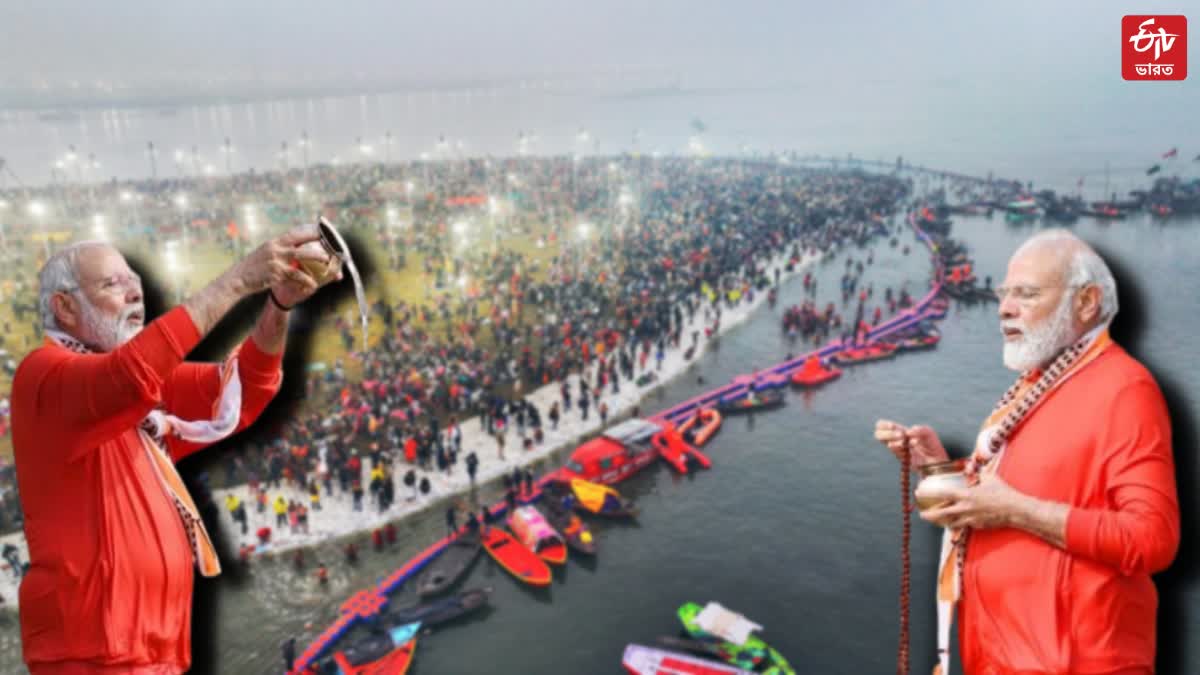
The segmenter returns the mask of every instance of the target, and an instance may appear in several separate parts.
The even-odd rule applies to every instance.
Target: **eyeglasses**
[[[116,293],[123,294],[131,290],[139,290],[143,287],[141,277],[135,273],[126,274],[122,273],[113,275],[87,284],[104,293]],[[74,285],[62,288],[59,291],[68,293],[82,290],[82,285]]]
[[[1084,286],[1080,284],[1074,284],[1070,285],[1057,285],[1037,287],[1038,286],[1027,286],[1021,285],[1009,287],[997,287],[994,291],[995,296],[1001,303],[1011,294],[1021,305],[1029,305],[1037,301],[1040,297],[1044,289],[1053,288],[1076,289]]]

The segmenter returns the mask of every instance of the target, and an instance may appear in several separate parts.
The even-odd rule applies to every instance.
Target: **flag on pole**
[[[1174,147],[1162,155],[1162,158],[1165,159],[1176,157],[1178,153],[1177,148]]]
[[[1146,175],[1152,175],[1161,170],[1161,166],[1156,164],[1147,170]]]
[[[1081,176],[1078,180],[1077,183],[1077,187],[1081,189],[1084,183],[1084,177]]]

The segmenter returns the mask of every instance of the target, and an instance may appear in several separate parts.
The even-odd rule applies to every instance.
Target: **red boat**
[[[532,506],[525,505],[518,507],[509,514],[507,524],[519,541],[544,561],[553,564],[564,564],[567,557],[567,544],[561,534],[554,530],[537,509]]]
[[[697,658],[692,656],[639,645],[627,645],[623,657],[622,664],[627,672],[633,675],[751,675],[749,672],[727,664]]]
[[[934,334],[928,334],[901,339],[897,343],[897,347],[902,350],[909,351],[934,348],[940,341],[940,335]]]
[[[834,367],[826,367],[822,365],[818,356],[814,354],[807,359],[803,367],[792,374],[791,381],[794,385],[807,388],[815,387],[838,378],[842,373],[841,369]]]
[[[624,480],[654,462],[660,454],[650,440],[663,429],[660,425],[643,419],[633,418],[611,427],[604,434],[581,445],[574,451],[564,467],[558,470],[557,478],[565,482],[577,478],[597,483],[612,484]]]
[[[679,432],[687,439],[690,431],[690,442],[696,446],[704,446],[719,429],[722,423],[722,417],[716,409],[705,408],[694,414],[679,425]]]
[[[851,365],[885,359],[893,357],[897,350],[897,346],[889,343],[873,343],[865,346],[845,349],[831,357],[840,365]]]
[[[491,526],[483,536],[482,542],[485,549],[498,564],[518,579],[532,586],[547,586],[551,583],[552,575],[548,566],[541,558],[511,535],[498,527]]]
[[[704,468],[711,468],[711,461],[701,452],[685,441],[677,429],[672,425],[668,424],[661,432],[652,436],[652,444],[658,451],[661,458],[682,474],[687,474],[689,470],[689,460],[694,461]]]

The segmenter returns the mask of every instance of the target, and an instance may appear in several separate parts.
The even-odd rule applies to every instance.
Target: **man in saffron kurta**
[[[141,284],[115,249],[98,243],[77,244],[51,258],[41,276],[43,320],[49,338],[21,362],[13,383],[14,453],[32,567],[20,589],[20,617],[24,659],[34,675],[183,673],[190,665],[190,615],[194,563],[209,576],[220,571],[203,527],[186,519],[196,511],[171,464],[205,446],[166,429],[156,442],[145,430],[149,414],[166,415],[183,427],[212,417],[228,386],[230,365],[184,363],[184,358],[220,318],[243,296],[269,289],[272,297],[252,335],[237,348],[235,376],[240,383],[240,401],[217,436],[226,436],[251,424],[279,389],[287,310],[316,291],[316,283],[290,263],[308,257],[297,252],[301,245],[316,238],[316,228],[299,228],[262,246],[194,296],[142,329]]]
[[[1014,527],[980,528],[972,532],[965,560],[959,623],[960,650],[965,673],[1016,673],[1141,674],[1154,672],[1157,594],[1149,575],[1165,569],[1174,557],[1180,534],[1169,421],[1163,397],[1149,372],[1115,343],[1056,391],[1011,436],[997,476],[1020,494],[1068,505],[1062,547],[1051,546],[1033,534]]]
[[[206,417],[215,402],[219,383],[217,365],[182,362],[201,337],[186,311],[180,306],[150,324],[128,342],[108,354],[79,354],[49,343],[25,358],[14,381],[14,439],[30,556],[33,564],[20,590],[21,629],[28,663],[118,654],[142,663],[174,663],[184,667],[189,661],[189,628],[193,570],[192,551],[174,506],[160,484],[137,430],[137,423],[156,405],[186,420]],[[282,354],[266,354],[249,337],[240,347],[238,360],[243,392],[239,430],[258,416],[280,387]],[[167,447],[174,462],[201,448],[172,438]]]
[[[922,517],[965,537],[953,538],[962,558],[944,556],[939,579],[939,602],[958,600],[960,649],[964,673],[983,675],[1079,674],[1084,675],[1145,675],[1155,672],[1157,594],[1150,576],[1171,564],[1179,544],[1180,528],[1169,420],[1163,397],[1151,374],[1108,336],[1107,327],[1117,309],[1115,282],[1103,261],[1084,243],[1065,231],[1049,230],[1034,237],[1013,256],[1000,297],[1006,366],[1023,374],[986,423],[967,467],[973,486],[947,492],[945,504],[922,512]],[[875,437],[897,453],[908,445],[915,466],[948,459],[933,429],[881,420],[876,425]],[[941,652],[939,670],[948,666],[948,654]]]

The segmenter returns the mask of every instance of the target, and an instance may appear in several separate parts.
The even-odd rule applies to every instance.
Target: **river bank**
[[[615,394],[610,387],[594,397],[587,420],[583,419],[577,406],[564,413],[556,430],[543,425],[544,441],[527,451],[521,447],[521,438],[510,424],[504,431],[506,441],[503,460],[499,454],[496,438],[486,433],[479,416],[462,421],[462,456],[474,451],[480,460],[475,483],[480,486],[499,480],[515,468],[532,466],[631,415],[649,393],[684,374],[719,337],[748,319],[767,299],[767,292],[753,292],[740,298],[732,307],[724,301],[719,329],[710,337],[703,335],[708,324],[702,307],[689,321],[686,316],[679,348],[666,348],[660,369],[652,358],[637,375],[654,370],[656,379],[642,387],[626,379]],[[447,473],[428,472],[431,490],[425,496],[398,484],[395,502],[382,512],[364,495],[361,511],[355,511],[350,493],[327,494],[322,490],[320,510],[309,509],[307,532],[292,532],[289,527],[275,528],[275,515],[270,504],[260,514],[247,484],[213,491],[214,500],[220,510],[220,528],[227,533],[228,554],[235,557],[240,546],[257,544],[256,531],[263,526],[272,528],[270,544],[257,546],[253,557],[278,555],[336,539],[368,533],[391,522],[399,522],[471,491],[471,484],[461,461]],[[786,268],[790,251],[795,242],[785,242],[781,251],[764,264],[769,277],[779,270],[781,283],[808,269],[825,254],[807,251],[789,273]],[[16,609],[19,580],[4,565],[0,567],[0,595],[4,600],[3,608]],[[551,383],[535,390],[525,397],[543,412],[560,399],[559,383]],[[247,526],[245,535],[223,504],[230,493],[237,496],[246,506]],[[267,492],[272,503],[279,494],[287,500],[309,505],[309,494],[290,484]],[[29,559],[24,534],[19,532],[0,537],[0,547],[9,542],[17,546],[22,560]],[[700,334],[697,351],[690,360],[683,357],[694,330]],[[602,424],[597,409],[602,402],[608,406],[608,424]],[[579,374],[569,375],[572,391],[579,391]],[[369,468],[364,462],[362,484],[370,483]]]

